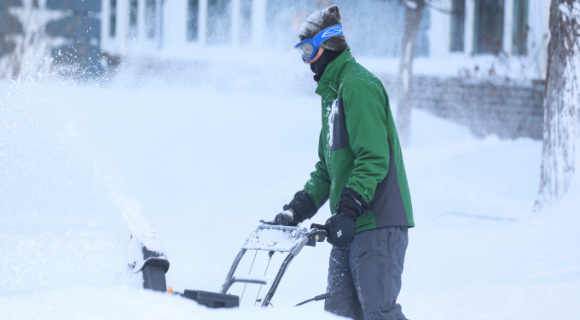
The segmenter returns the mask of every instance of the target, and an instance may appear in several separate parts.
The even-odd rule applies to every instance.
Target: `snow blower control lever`
[[[313,246],[314,247],[316,242],[321,242],[325,241],[328,231],[328,227],[324,225],[316,224],[311,224],[311,225],[308,238],[309,240],[307,244],[305,245],[309,246]]]

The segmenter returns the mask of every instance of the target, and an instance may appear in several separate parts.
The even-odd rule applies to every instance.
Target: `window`
[[[450,51],[455,52],[463,52],[464,50],[465,11],[465,0],[453,0],[452,4],[451,23],[451,34]]]
[[[116,20],[117,1],[115,0],[111,0],[110,3],[109,25],[109,36],[111,37],[115,37],[116,35]]]
[[[132,0],[130,1],[129,16],[129,32],[131,37],[133,38],[137,37],[138,31],[137,33],[138,27],[137,28],[138,20],[138,14],[139,0]]]
[[[479,54],[497,54],[502,50],[503,44],[504,0],[480,0],[475,2],[475,24],[474,47],[474,53]]]
[[[150,39],[152,39],[156,37],[157,19],[156,20],[157,12],[157,1],[155,0],[146,0],[145,15],[145,19],[146,37]]]
[[[199,13],[199,0],[189,0],[188,3],[187,26],[187,41],[198,41],[198,35]]]
[[[252,0],[240,0],[240,22],[239,43],[243,44],[247,44],[251,42],[252,26],[251,18],[252,12]]]
[[[208,15],[207,26],[207,44],[227,44],[231,43],[231,27],[232,23],[231,14],[231,0],[208,0],[207,17]]]
[[[529,28],[528,25],[528,12],[529,2],[526,0],[514,0],[513,22],[512,35],[512,54],[519,55],[527,55],[527,37]]]

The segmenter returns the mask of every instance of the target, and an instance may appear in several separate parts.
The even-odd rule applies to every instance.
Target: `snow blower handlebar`
[[[258,227],[249,237],[244,244],[235,259],[220,291],[221,294],[226,294],[231,286],[236,282],[260,284],[261,285],[270,284],[270,287],[263,299],[256,300],[256,302],[260,302],[263,307],[269,306],[272,298],[288,266],[293,259],[301,250],[305,246],[315,246],[317,242],[322,242],[326,240],[327,231],[324,225],[313,224],[310,229],[288,226],[283,226],[261,221],[263,224]],[[279,270],[274,279],[271,283],[265,283],[261,278],[239,277],[235,275],[238,265],[248,250],[264,251],[269,252],[270,256],[274,251],[288,253],[281,265]]]
[[[316,244],[316,242],[322,242],[326,239],[328,232],[328,228],[326,225],[316,224],[312,223],[310,229],[310,230],[306,232],[308,239],[306,246],[310,246],[314,247]],[[260,220],[261,223],[267,226],[277,226],[286,227],[285,225],[281,225],[275,221],[270,221]]]

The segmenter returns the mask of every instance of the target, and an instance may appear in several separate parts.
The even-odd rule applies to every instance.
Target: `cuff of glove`
[[[312,197],[307,193],[303,191],[298,191],[295,195],[292,201],[288,204],[283,207],[283,210],[289,210],[293,212],[295,221],[299,223],[314,216],[318,210],[318,209]]]
[[[341,197],[338,204],[337,203],[336,208],[337,213],[341,213],[352,217],[356,219],[370,209],[370,205],[365,201],[363,200],[362,196],[352,189],[347,187],[346,187],[341,194]]]

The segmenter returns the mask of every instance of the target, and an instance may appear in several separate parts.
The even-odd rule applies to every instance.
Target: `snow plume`
[[[47,0],[22,0],[22,7],[12,7],[7,11],[19,22],[13,22],[21,27],[21,33],[9,35],[4,35],[6,42],[13,44],[14,48],[13,52],[0,57],[0,78],[6,78],[41,79],[49,73],[52,61],[50,49],[67,41],[62,38],[52,38],[47,35],[45,31],[46,26],[49,22],[61,19],[66,16],[72,14],[68,11],[58,10],[49,10],[47,7]],[[13,25],[8,28],[18,30],[17,26]]]
[[[77,121],[79,117],[78,102],[66,103],[73,85],[51,84],[32,81],[19,80],[12,82],[0,82],[0,250],[0,297],[8,292],[35,293],[65,286],[106,286],[123,283],[128,233],[120,216],[112,211],[106,192],[95,171],[96,159],[84,136],[78,132]]]
[[[0,83],[3,90],[0,100],[0,179],[0,190],[3,194],[0,198],[0,209],[4,214],[15,215],[33,212],[43,212],[48,214],[69,213],[76,211],[90,212],[96,208],[95,203],[87,199],[98,197],[100,193],[96,186],[91,161],[85,161],[82,150],[77,147],[78,143],[72,119],[73,113],[69,105],[61,103],[62,86],[50,86],[32,81],[15,81],[11,83]],[[87,201],[93,205],[87,207]]]
[[[141,210],[141,204],[137,199],[126,192],[121,191],[121,183],[119,179],[110,178],[106,178],[112,198],[114,202],[128,226],[131,233],[132,239],[138,239],[137,241],[144,245],[148,250],[163,253],[165,252],[159,234],[151,226]]]
[[[95,93],[94,89],[77,85],[73,83],[45,82],[18,80],[11,83],[0,82],[1,93],[0,100],[0,211],[6,217],[25,217],[29,221],[73,220],[84,226],[86,222],[105,220],[119,238],[109,239],[116,244],[126,244],[118,248],[116,253],[125,251],[131,234],[138,237],[152,250],[164,252],[157,233],[152,229],[142,212],[140,202],[127,191],[122,178],[115,171],[107,153],[98,149],[93,131],[85,131],[96,118],[89,116],[91,109],[101,110],[101,102],[89,103]],[[111,268],[121,272],[127,263],[116,260]],[[114,246],[108,243],[100,248]],[[81,108],[78,101],[84,101]],[[78,249],[72,246],[71,250]]]

